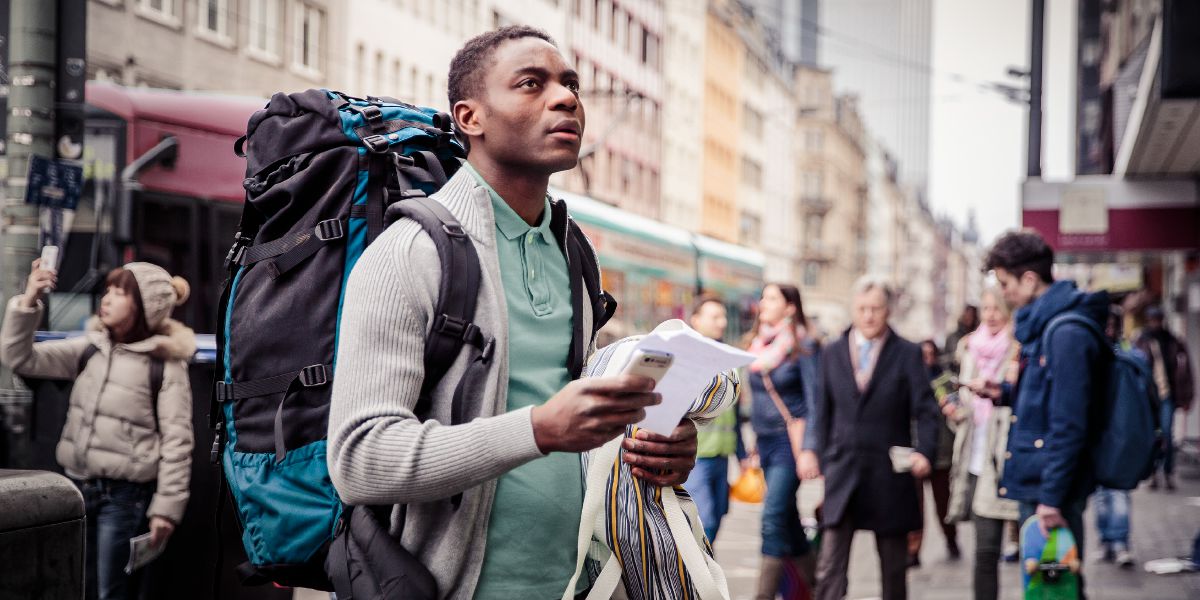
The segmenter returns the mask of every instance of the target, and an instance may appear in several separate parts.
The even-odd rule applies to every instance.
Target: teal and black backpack
[[[246,135],[234,147],[247,160],[246,199],[236,239],[225,262],[230,276],[221,298],[217,341],[219,362],[211,415],[215,436],[211,459],[219,463],[240,523],[247,562],[237,568],[245,584],[268,583],[332,591],[324,563],[335,535],[348,527],[347,511],[331,482],[326,463],[326,433],[345,280],[360,256],[392,220],[410,217],[433,239],[444,268],[432,331],[426,343],[424,392],[430,392],[465,347],[486,365],[491,358],[490,337],[473,324],[480,273],[478,256],[470,239],[445,207],[429,197],[456,172],[465,156],[448,115],[387,98],[356,99],[337,92],[315,89],[293,94],[278,93],[250,118]],[[596,329],[610,317],[616,303],[602,291],[594,252],[560,201],[554,203],[552,224],[573,271],[586,281],[587,295],[572,289],[576,303],[588,296],[597,313]],[[583,366],[582,335],[577,331],[571,359],[577,376]],[[428,394],[423,393],[415,412],[420,418],[428,413]]]

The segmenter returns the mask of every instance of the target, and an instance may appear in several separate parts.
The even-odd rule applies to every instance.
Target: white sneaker
[[[1122,568],[1126,568],[1127,569],[1133,567],[1135,563],[1133,556],[1128,550],[1119,550],[1116,554],[1115,563]]]

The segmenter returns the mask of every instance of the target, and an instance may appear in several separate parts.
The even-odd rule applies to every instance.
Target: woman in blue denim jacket
[[[757,358],[750,366],[746,379],[751,397],[751,422],[756,438],[756,451],[767,482],[762,518],[762,558],[756,598],[774,599],[785,571],[790,560],[806,574],[811,586],[813,572],[809,545],[800,521],[796,499],[800,483],[796,463],[804,433],[804,424],[815,401],[817,346],[807,333],[800,291],[793,285],[769,284],[764,288],[759,306],[757,320],[747,347]]]

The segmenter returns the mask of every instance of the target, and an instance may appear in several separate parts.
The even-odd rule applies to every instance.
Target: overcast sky
[[[984,245],[1006,229],[1018,226],[1020,217],[1020,185],[1026,174],[1027,109],[994,93],[981,92],[973,85],[955,81],[954,74],[976,81],[990,80],[1026,85],[1007,76],[1008,66],[1028,68],[1030,0],[934,0],[932,123],[930,166],[930,200],[935,212],[950,214],[958,224],[965,223],[969,209],[974,209]],[[1073,174],[1075,0],[1047,0],[1044,117],[1043,178],[1068,179]]]

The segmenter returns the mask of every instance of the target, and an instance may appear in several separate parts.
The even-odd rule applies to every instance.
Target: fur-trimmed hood
[[[196,352],[197,346],[195,333],[192,329],[178,321],[168,318],[159,327],[155,334],[143,340],[123,345],[126,349],[132,352],[147,354],[163,360],[180,360],[189,361]],[[93,316],[87,323],[86,329],[89,340],[106,355],[113,346],[109,331],[98,317]]]

